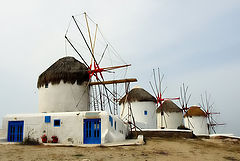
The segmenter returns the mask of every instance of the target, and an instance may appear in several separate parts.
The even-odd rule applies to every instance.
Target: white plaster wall
[[[115,142],[124,141],[126,139],[128,132],[128,126],[117,116],[109,115],[112,116],[113,120],[113,125],[112,127],[110,122],[109,120],[108,129],[108,137],[105,138],[108,138],[108,142]],[[115,121],[116,123],[116,130],[115,127]]]
[[[145,129],[155,129],[157,128],[156,113],[156,104],[153,102],[145,101],[147,102],[142,102],[134,101],[136,102],[131,102],[131,106],[132,110],[136,125],[137,126],[140,128]],[[125,122],[127,119],[128,109],[128,105],[127,103],[125,104],[121,104],[120,111],[120,118],[122,118]],[[147,115],[144,115],[144,111],[146,110],[147,111]]]
[[[184,117],[184,123],[185,127],[186,127],[190,129],[194,131],[192,132],[196,135],[206,135],[210,134],[208,132],[207,122],[207,118],[202,116],[193,116],[191,117]]]
[[[176,129],[181,125],[183,125],[183,117],[182,112],[169,112],[165,113],[165,111],[163,116],[161,116],[161,113],[157,113],[157,128],[160,129],[162,128],[160,127],[163,127],[169,129]],[[162,126],[161,124],[162,121]]]
[[[38,139],[41,143],[41,136],[45,134],[47,135],[49,141],[50,140],[52,136],[57,136],[59,140],[60,143],[70,143],[81,144],[83,143],[83,139],[82,128],[83,130],[82,121],[82,117],[78,115],[75,115],[78,113],[70,113],[66,114],[56,113],[50,113],[48,114],[21,114],[9,115],[4,118],[4,123],[3,125],[5,133],[6,138],[7,138],[8,126],[8,121],[24,121],[24,133],[23,138],[27,137],[29,133],[32,139],[33,138]],[[60,119],[61,121],[61,126],[59,127],[54,127],[54,120],[56,119]],[[51,123],[45,123],[45,116],[51,116]]]
[[[0,129],[0,139],[4,138],[5,137],[3,129]]]
[[[76,81],[74,84],[68,83],[64,83],[62,80],[59,84],[53,85],[50,83],[48,84],[48,88],[45,88],[45,86],[40,87],[39,90],[39,112],[45,112],[49,113],[56,112],[63,112],[84,111],[89,111],[89,90],[87,86],[87,82],[85,82],[81,85],[78,85]]]
[[[8,125],[8,121],[24,121],[24,133],[23,138],[28,137],[28,132],[32,139],[33,138],[38,139],[41,143],[41,136],[46,134],[50,141],[52,136],[57,136],[59,140],[59,143],[68,144],[83,144],[83,125],[84,119],[101,118],[101,143],[111,142],[116,141],[124,141],[127,134],[127,126],[116,116],[112,116],[113,120],[117,120],[117,130],[114,130],[109,127],[110,124],[109,119],[109,114],[106,112],[101,112],[89,111],[87,112],[75,112],[53,113],[49,113],[27,114],[21,114],[7,115],[3,120],[3,136],[7,139]],[[61,119],[61,127],[54,127],[54,119]],[[51,116],[51,123],[45,123],[45,116]]]

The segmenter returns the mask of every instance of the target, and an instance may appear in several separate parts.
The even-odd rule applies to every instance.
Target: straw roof
[[[198,106],[191,106],[185,114],[184,117],[191,116],[201,116],[206,117],[206,113]]]
[[[138,88],[140,87],[137,88],[133,88],[128,94],[127,98],[127,102],[131,102],[138,101],[140,102],[147,101],[157,102],[155,98],[155,97],[152,96],[152,95],[142,88]],[[119,102],[120,105],[125,102],[126,96],[126,94]]]
[[[42,85],[43,86],[48,83],[57,84],[59,84],[62,79],[64,83],[69,83],[74,84],[77,80],[77,84],[81,84],[85,81],[89,81],[89,76],[87,67],[82,63],[77,60],[73,57],[63,57],[57,61],[52,65],[45,71],[39,76],[37,86],[39,89]]]
[[[182,111],[175,103],[170,100],[165,100],[162,104],[157,110],[156,112],[159,113],[161,112],[161,107],[162,108],[163,111],[166,112],[182,112]]]

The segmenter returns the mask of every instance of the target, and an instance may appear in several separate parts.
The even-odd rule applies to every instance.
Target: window
[[[60,120],[54,120],[54,127],[60,127],[60,122],[61,124]]]
[[[145,109],[144,114],[145,115],[147,115],[147,111]]]
[[[116,129],[116,120],[115,122],[115,131]]]
[[[109,120],[111,124],[111,127],[113,127],[113,120],[111,116],[109,116]]]
[[[51,116],[45,116],[45,123],[50,123],[51,121]]]
[[[48,88],[48,83],[46,83],[45,86],[45,88]]]

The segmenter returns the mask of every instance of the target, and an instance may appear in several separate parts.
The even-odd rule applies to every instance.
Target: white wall
[[[193,130],[193,133],[196,135],[206,135],[210,134],[208,132],[207,122],[207,118],[202,116],[194,116],[190,117],[184,117],[184,123],[185,127],[186,127]]]
[[[87,82],[85,82],[81,85],[78,85],[76,81],[74,84],[68,83],[63,83],[63,81],[62,80],[59,84],[53,85],[50,83],[48,84],[48,88],[45,88],[45,86],[39,88],[39,112],[45,112],[49,113],[56,112],[64,112],[83,111],[89,111],[89,90],[87,86]]]
[[[57,136],[59,140],[59,143],[68,144],[83,144],[83,120],[86,119],[97,118],[101,118],[101,143],[104,143],[118,141],[124,141],[127,133],[127,126],[116,116],[111,116],[116,123],[118,128],[111,127],[109,119],[109,114],[105,112],[100,112],[91,111],[87,112],[76,112],[54,113],[50,113],[28,114],[21,114],[7,115],[3,120],[3,134],[7,141],[8,121],[24,121],[24,133],[23,138],[27,137],[29,132],[31,138],[38,139],[41,143],[41,136],[46,134],[49,140],[53,136]],[[61,119],[61,127],[54,127],[54,119]],[[45,116],[51,116],[51,123],[45,123]]]
[[[156,104],[153,102],[148,101],[144,102],[140,102],[136,101],[135,102],[131,102],[131,106],[132,110],[136,125],[137,126],[143,129],[155,129],[157,128],[156,123]],[[120,111],[120,117],[125,121],[127,120],[128,108],[128,103],[124,104],[121,104]],[[146,110],[147,111],[147,115],[144,115],[144,111]]]
[[[126,137],[128,133],[128,128],[126,124],[124,124],[124,122],[117,116],[110,115],[110,117],[112,117],[113,122],[112,126],[110,120],[109,119],[108,130],[108,137],[105,137],[109,139],[108,142],[116,142],[125,140]],[[116,129],[115,126],[115,124],[116,125]],[[116,124],[115,123],[116,121]]]
[[[8,120],[9,121],[24,121],[24,133],[23,138],[27,137],[29,133],[32,139],[33,138],[38,139],[41,143],[41,136],[45,134],[46,134],[49,140],[53,136],[57,136],[59,140],[59,142],[64,143],[71,143],[67,140],[70,138],[74,143],[81,143],[83,142],[82,137],[82,131],[81,129],[83,128],[82,123],[82,118],[74,113],[70,113],[66,114],[56,113],[43,114],[39,113],[41,114],[22,114],[8,115],[4,117],[3,124],[3,128],[7,130],[5,130],[5,135],[7,139]],[[61,126],[59,127],[54,127],[54,120],[56,119],[60,119],[61,121]],[[45,123],[45,116],[51,116],[51,123]]]
[[[164,114],[165,115],[161,116],[161,113],[157,113],[157,128],[160,129],[162,128],[160,127],[163,127],[169,129],[176,129],[181,125],[183,125],[183,117],[182,112],[164,112]]]
[[[5,137],[3,129],[0,129],[0,139]]]

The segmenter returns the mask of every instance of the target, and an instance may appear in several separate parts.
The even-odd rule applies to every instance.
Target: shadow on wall
[[[3,133],[3,129],[0,129],[0,139],[3,138],[5,138]]]

